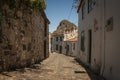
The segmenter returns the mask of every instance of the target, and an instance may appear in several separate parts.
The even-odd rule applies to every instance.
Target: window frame
[[[96,3],[96,0],[88,0],[88,13],[90,13],[93,9]]]
[[[56,41],[58,41],[58,37],[56,37]]]
[[[81,51],[83,51],[84,53],[85,49],[85,32],[83,30],[81,33],[81,41],[80,45],[81,47]]]
[[[85,12],[86,9],[85,5],[85,1],[82,6],[82,21],[85,17]]]

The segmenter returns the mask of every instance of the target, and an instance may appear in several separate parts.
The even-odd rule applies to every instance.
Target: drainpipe
[[[105,25],[106,27],[105,21],[106,23],[106,16],[105,12],[106,8],[106,0],[103,0],[103,46],[102,50],[103,48],[102,54],[103,52],[102,58],[103,56],[103,65],[101,73],[102,77],[103,76],[105,69],[106,65],[105,67],[106,61],[105,57],[106,59],[105,48],[106,37],[105,33],[106,29]]]

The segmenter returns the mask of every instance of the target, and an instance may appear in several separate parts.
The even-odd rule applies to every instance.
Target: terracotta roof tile
[[[77,36],[71,39],[65,41],[75,42],[79,40],[78,39]]]

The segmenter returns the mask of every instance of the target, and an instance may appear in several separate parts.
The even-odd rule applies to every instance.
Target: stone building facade
[[[62,49],[63,49],[62,45],[64,36],[62,35],[64,34],[60,34],[56,32],[54,32],[53,34],[52,32],[51,43],[51,52],[53,52],[62,53]]]
[[[37,63],[46,58],[49,56],[49,47],[47,44],[49,43],[48,38],[49,31],[48,30],[49,21],[47,18],[43,9],[37,10],[35,11],[27,8],[25,3],[23,0],[19,0],[16,4],[14,8],[11,8],[9,0],[4,0],[6,1],[1,1],[0,8],[0,71],[4,70],[8,70],[23,67],[28,66],[32,64]]]
[[[79,21],[78,26],[78,43],[79,41],[78,48],[79,48],[78,51],[77,58],[92,69],[95,72],[99,74],[108,80],[120,80],[120,64],[118,61],[120,60],[119,55],[120,57],[120,48],[119,50],[120,44],[120,36],[119,38],[120,30],[120,9],[117,8],[120,7],[120,1],[108,0],[81,0],[80,3],[78,10]]]
[[[75,56],[74,54],[74,52],[75,54],[77,49],[73,50],[73,46],[77,46],[76,42],[78,41],[76,40],[72,41],[72,39],[76,37],[77,39],[77,29],[76,25],[75,25],[72,23],[66,20],[63,20],[63,22],[62,20],[57,28],[57,30],[55,30],[52,34],[51,41],[52,41],[51,45],[52,43],[51,50],[52,48],[52,52],[56,52],[61,53],[66,55]],[[69,45],[69,50],[67,46]]]

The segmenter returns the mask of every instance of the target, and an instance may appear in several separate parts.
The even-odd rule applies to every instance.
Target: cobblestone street
[[[51,53],[49,58],[45,60],[42,62],[40,63],[42,64],[36,64],[28,68],[22,69],[18,69],[14,71],[6,72],[1,73],[0,76],[0,80],[100,80],[99,77],[98,77],[94,75],[90,72],[88,74],[88,71],[87,71],[80,65],[75,61],[73,57],[66,56],[62,54],[52,53]]]

